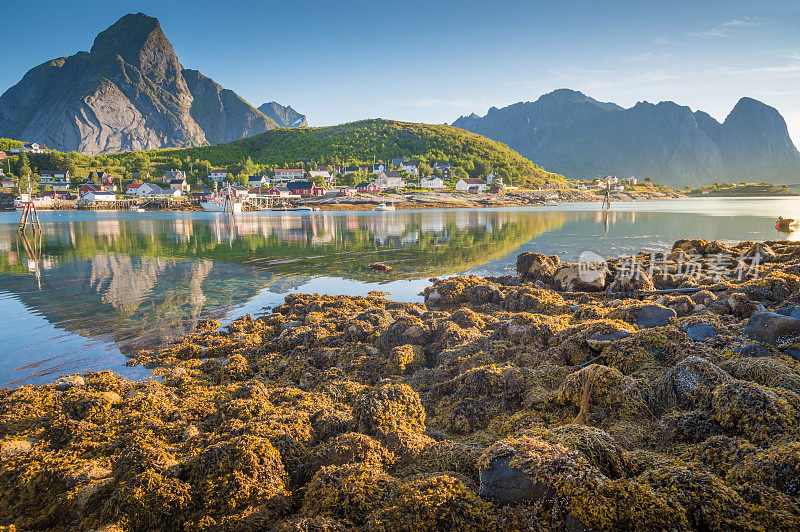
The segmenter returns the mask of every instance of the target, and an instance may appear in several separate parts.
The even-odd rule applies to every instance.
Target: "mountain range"
[[[269,116],[255,108],[232,90],[226,89],[196,70],[184,69],[156,19],[139,13],[124,16],[96,37],[90,51],[48,61],[32,69],[15,85],[0,96],[0,136],[42,143],[53,149],[94,154],[143,149],[196,146],[226,142],[251,136],[288,124],[276,112]],[[274,103],[265,105],[272,109],[283,109],[283,115],[300,125],[305,123],[305,117]]]
[[[542,96],[534,102],[520,102],[500,109],[493,107],[482,117],[475,114],[460,117],[452,125],[504,143],[547,169],[572,178],[589,178],[608,175],[650,177],[656,182],[673,186],[709,184],[715,182],[762,181],[800,183],[800,156],[790,137],[784,120],[777,110],[751,98],[741,98],[722,124],[703,111],[696,111],[669,101],[656,104],[641,102],[627,109],[613,103],[601,102],[576,91],[561,89]]]

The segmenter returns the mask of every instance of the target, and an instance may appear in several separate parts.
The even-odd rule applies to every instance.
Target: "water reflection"
[[[437,210],[385,213],[358,212],[298,214],[246,215],[234,220],[203,213],[42,213],[43,234],[24,238],[16,233],[16,214],[0,214],[0,309],[8,319],[0,322],[0,336],[7,346],[0,358],[0,383],[43,382],[64,371],[110,368],[138,376],[143,371],[123,367],[124,355],[189,332],[201,318],[227,319],[280,303],[288,291],[364,294],[377,288],[400,300],[415,300],[428,277],[461,273],[504,274],[513,268],[517,253],[532,250],[572,259],[587,248],[607,256],[666,249],[678,238],[693,237],[728,240],[760,240],[796,237],[776,232],[772,220],[776,209],[740,202],[737,215],[727,202],[700,208],[693,202],[656,202],[633,209],[632,204],[616,205],[609,213],[598,210],[594,204],[561,209]],[[390,272],[371,271],[367,265],[380,260],[393,266]]]

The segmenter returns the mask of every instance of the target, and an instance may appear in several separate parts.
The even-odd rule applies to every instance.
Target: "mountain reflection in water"
[[[429,277],[467,273],[503,275],[513,268],[517,254],[525,250],[559,254],[568,261],[587,248],[606,256],[634,253],[642,249],[667,249],[675,239],[691,236],[727,240],[786,239],[755,212],[745,216],[715,215],[707,209],[665,210],[655,202],[648,210],[602,213],[593,206],[546,209],[397,211],[392,213],[355,212],[299,214],[295,213],[243,215],[233,222],[221,216],[204,213],[42,212],[43,235],[24,238],[16,233],[16,213],[0,213],[0,308],[5,319],[0,321],[0,337],[6,346],[0,358],[0,384],[43,383],[65,372],[112,369],[136,379],[148,375],[144,369],[124,367],[125,356],[190,332],[201,318],[225,320],[280,304],[287,293],[295,291],[363,295],[372,290],[388,291],[388,298],[417,301]],[[366,267],[376,261],[393,266],[387,273]]]

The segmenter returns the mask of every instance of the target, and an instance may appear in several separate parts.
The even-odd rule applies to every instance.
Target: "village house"
[[[150,179],[151,176],[149,172],[142,172],[144,173],[136,172],[132,172],[131,175],[131,179],[134,181],[144,181]]]
[[[361,172],[365,172],[366,170],[367,169],[361,167],[355,166],[345,166],[342,170],[342,175],[346,175],[352,173]]]
[[[103,192],[114,193],[113,185],[91,184],[83,184],[78,190],[78,195],[82,198],[86,194],[90,192]]]
[[[325,188],[316,185],[311,181],[294,181],[287,184],[286,186],[293,194],[305,197],[312,196],[320,196],[325,195]]]
[[[249,193],[249,189],[240,185],[230,186],[231,193],[236,197],[242,199],[246,199]]]
[[[209,189],[204,185],[200,187],[200,190],[191,194],[191,198],[194,200],[204,201],[209,199],[211,196]]]
[[[67,191],[61,191],[51,190],[49,191],[44,191],[40,193],[40,197],[49,197],[54,200],[58,199],[59,200],[70,200],[74,197]]]
[[[380,162],[382,163],[377,163],[373,164],[372,174],[380,174],[381,172],[389,170],[388,165],[389,164],[384,163]]]
[[[228,171],[225,169],[212,169],[209,173],[209,178],[216,182],[222,182],[228,179]]]
[[[276,169],[274,173],[276,180],[281,181],[298,181],[303,180],[306,172],[302,169]]]
[[[144,197],[148,198],[155,197],[160,197],[164,195],[164,191],[158,185],[151,183],[142,183],[140,184],[129,184],[126,189],[126,193],[140,197]]]
[[[462,178],[456,183],[455,187],[456,191],[465,192],[470,192],[481,193],[486,191],[487,186],[485,182],[481,179],[475,178]]]
[[[167,184],[171,183],[171,181],[178,179],[185,180],[186,176],[185,172],[178,170],[173,169],[166,172],[164,179],[164,183]]]
[[[5,176],[0,179],[0,186],[7,188],[11,188],[16,187],[16,182],[9,176]]]
[[[248,197],[264,196],[268,195],[269,189],[269,188],[258,186],[260,187],[256,187],[250,188],[248,190]]]
[[[344,197],[349,196],[354,196],[358,193],[358,189],[355,187],[341,187],[338,192],[338,196]]]
[[[81,196],[81,200],[87,202],[112,202],[116,200],[116,196],[113,192],[101,191],[97,191],[93,190],[86,193]]]
[[[330,187],[333,178],[329,171],[323,170],[317,170],[313,171],[309,171],[308,176],[312,181],[314,177],[320,177],[325,181],[326,186]]]
[[[438,170],[440,171],[445,182],[447,182],[451,179],[453,167],[451,163],[447,162],[442,162],[440,163],[438,162],[433,164],[433,171]]]
[[[416,165],[411,161],[406,160],[401,158],[392,158],[392,167],[399,168],[404,171],[416,176],[418,175],[418,169]]]
[[[248,177],[248,188],[255,188],[260,187],[269,183],[270,183],[270,178],[265,175],[253,175]]]
[[[267,191],[267,195],[272,196],[285,197],[289,197],[292,195],[292,191],[286,187],[272,187]]]
[[[55,190],[68,190],[70,185],[70,175],[69,171],[53,170],[44,170],[39,172],[40,178],[39,182],[40,186],[51,186]]]
[[[375,180],[375,184],[381,189],[390,188],[402,188],[406,186],[406,183],[401,174],[396,171],[388,170],[390,171],[381,171]]]
[[[47,150],[46,146],[35,143],[29,143],[25,142],[21,147],[16,147],[9,149],[10,153],[45,153]]]
[[[373,182],[363,182],[356,185],[357,192],[360,194],[363,193],[376,194],[381,192],[381,188]]]
[[[102,171],[93,172],[93,171],[88,174],[87,181],[90,182],[96,182],[102,184],[109,185],[113,185],[114,179],[112,175]]]
[[[179,190],[186,193],[190,192],[190,187],[186,180],[187,179],[173,179],[169,181],[169,186],[171,190]]]
[[[6,159],[8,157],[6,153],[4,151],[0,151],[0,160]]]
[[[437,189],[442,189],[446,188],[445,182],[442,178],[434,176],[429,177],[424,177],[420,179],[420,188]]]

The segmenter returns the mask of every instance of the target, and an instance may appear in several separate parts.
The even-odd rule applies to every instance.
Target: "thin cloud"
[[[692,32],[691,35],[702,38],[723,38],[732,36],[732,29],[737,28],[754,26],[759,23],[748,17],[739,19],[733,19],[722,23],[720,26],[712,28],[702,32]]]
[[[652,43],[658,45],[665,45],[669,44],[669,41],[665,38],[660,37],[658,38],[653,39]]]

